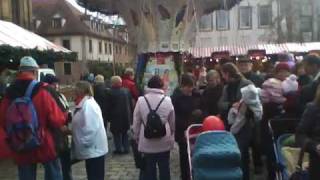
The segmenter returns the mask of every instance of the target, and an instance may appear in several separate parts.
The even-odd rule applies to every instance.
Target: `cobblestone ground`
[[[106,159],[106,180],[138,180],[138,176],[139,172],[135,167],[133,158],[132,154],[124,155],[110,155],[113,153],[109,153]],[[17,180],[17,173],[16,168],[12,162],[7,160],[5,161],[1,160],[0,163],[0,180]],[[172,180],[179,180],[180,173],[179,166],[179,159],[178,150],[176,146],[175,148],[171,153],[171,162],[170,160],[171,169],[170,167]],[[72,166],[74,180],[86,180],[86,174],[85,169],[84,162],[80,162]],[[38,180],[44,180],[44,173],[43,168],[40,164],[38,167]],[[264,180],[266,176],[264,174],[259,176],[255,176],[251,179],[256,180]]]

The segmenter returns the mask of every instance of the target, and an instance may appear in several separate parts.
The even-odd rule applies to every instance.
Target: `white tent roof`
[[[32,49],[36,48],[40,50],[53,50],[57,52],[62,51],[60,52],[65,52],[67,53],[72,51],[57,45],[34,33],[24,29],[21,27],[10,22],[0,20],[0,45],[7,45],[15,47],[20,47],[26,49]]]

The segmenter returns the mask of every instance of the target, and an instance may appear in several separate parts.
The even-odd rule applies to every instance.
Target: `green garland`
[[[20,59],[24,56],[31,56],[36,60],[39,65],[46,64],[51,65],[58,61],[76,61],[77,59],[77,53],[71,52],[73,53],[56,52],[52,50],[47,50],[41,51],[35,48],[36,49],[25,49],[18,47],[14,47],[6,45],[0,45],[0,66],[6,66],[17,67],[20,62]]]

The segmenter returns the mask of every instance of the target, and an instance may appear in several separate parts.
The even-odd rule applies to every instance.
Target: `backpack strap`
[[[25,93],[25,97],[30,97],[31,99],[32,95],[32,92],[36,84],[37,84],[39,83],[35,80],[32,80],[28,86],[28,87]]]
[[[156,109],[153,110],[151,107],[150,103],[149,102],[145,96],[144,97],[144,98],[150,111],[155,111],[156,112],[157,111],[164,100],[166,96],[163,96],[163,97],[160,101],[156,108]]]

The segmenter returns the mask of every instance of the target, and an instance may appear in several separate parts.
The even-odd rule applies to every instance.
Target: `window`
[[[106,43],[104,43],[105,54],[108,54],[108,44]]]
[[[263,5],[265,6],[260,6],[259,9],[259,27],[267,27],[271,25],[272,21],[272,6],[270,5]]]
[[[71,75],[71,63],[64,63],[64,74],[67,75]]]
[[[248,6],[249,7],[240,7],[239,12],[239,29],[251,29],[252,27],[252,8]]]
[[[112,54],[112,44],[109,44],[109,53]]]
[[[224,10],[220,10],[216,12],[216,22],[217,30],[228,30],[229,28],[229,11]]]
[[[71,50],[70,41],[71,40],[63,40],[62,42],[62,46],[67,49]]]
[[[203,15],[200,19],[199,27],[201,31],[211,31],[213,27],[212,14],[207,14],[209,15]]]
[[[99,48],[99,52],[101,55],[102,51],[102,42],[100,40],[98,44]]]
[[[90,38],[89,43],[89,51],[91,54],[93,49],[92,48],[92,40]]]
[[[301,15],[304,16],[312,16],[312,12],[313,12],[311,4],[305,3],[304,2],[301,6]]]
[[[52,21],[52,27],[55,28],[61,28],[62,26],[62,19],[60,18],[53,18]]]

